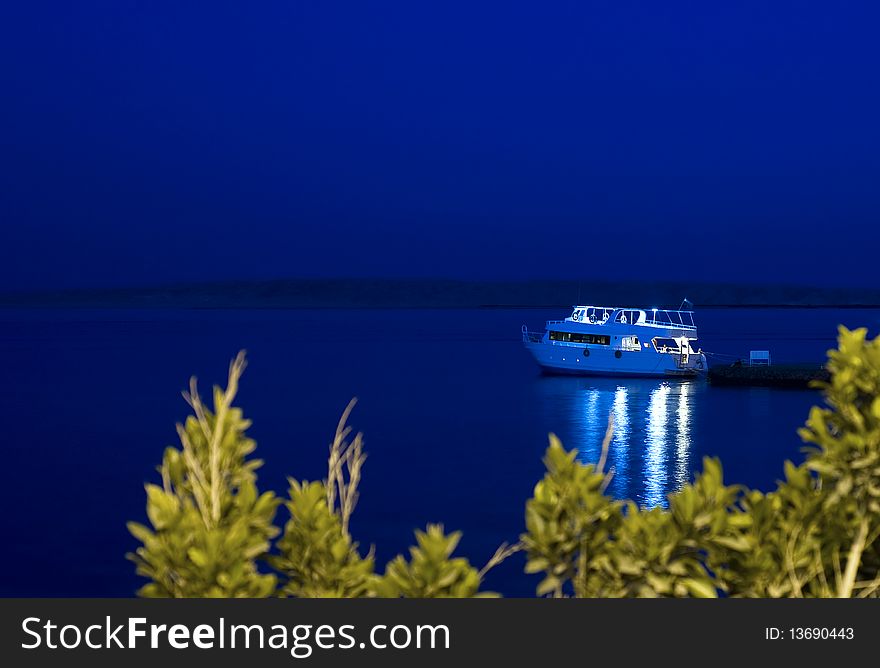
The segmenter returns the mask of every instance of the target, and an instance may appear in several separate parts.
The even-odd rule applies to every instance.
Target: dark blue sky
[[[314,276],[440,276],[470,278],[580,277],[875,285],[880,232],[880,16],[874,2],[449,2],[147,2],[5,3],[0,20],[2,190],[0,236],[0,285],[7,290],[242,278]]]

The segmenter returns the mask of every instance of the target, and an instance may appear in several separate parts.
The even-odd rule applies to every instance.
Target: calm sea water
[[[284,493],[286,476],[317,480],[324,476],[327,447],[339,415],[352,395],[360,398],[351,423],[364,432],[369,456],[352,531],[364,546],[374,544],[381,565],[410,544],[413,529],[434,521],[464,532],[460,550],[481,566],[501,541],[514,541],[523,528],[523,505],[543,471],[541,458],[551,430],[586,461],[596,461],[609,413],[615,416],[616,430],[608,459],[616,471],[610,493],[649,505],[664,504],[666,495],[691,479],[704,456],[721,456],[728,480],[766,489],[772,487],[786,458],[799,460],[802,444],[795,432],[820,396],[810,391],[716,388],[700,382],[542,377],[520,342],[520,325],[537,328],[560,312],[520,310],[448,311],[383,310],[191,311],[0,311],[0,346],[3,352],[0,391],[4,471],[0,595],[130,596],[140,583],[123,554],[135,547],[124,522],[145,519],[143,484],[152,480],[164,446],[175,443],[174,423],[188,414],[180,392],[195,373],[205,388],[224,379],[227,362],[241,348],[247,348],[250,362],[238,401],[254,422],[251,432],[266,463],[260,474],[260,486]],[[771,349],[775,361],[821,361],[834,340],[837,323],[880,329],[879,311],[729,309],[698,312],[702,346],[712,352],[747,355],[749,349]],[[531,595],[538,578],[523,575],[521,554],[492,573],[486,585],[508,595]]]

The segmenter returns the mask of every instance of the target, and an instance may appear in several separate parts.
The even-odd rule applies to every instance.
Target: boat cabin
[[[707,365],[705,354],[699,349],[693,311],[684,309],[693,305],[685,299],[678,311],[670,309],[581,305],[575,306],[569,316],[562,320],[547,320],[544,333],[531,332],[523,325],[523,341],[543,369],[558,373],[568,373],[594,375],[617,375],[695,377],[705,372]]]
[[[586,306],[575,306],[573,312],[566,320],[572,322],[603,325],[610,323],[626,325],[662,327],[681,329],[696,329],[693,311],[685,310],[623,308],[585,305]]]

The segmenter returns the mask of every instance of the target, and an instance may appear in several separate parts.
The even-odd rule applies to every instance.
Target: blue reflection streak
[[[668,417],[667,404],[670,393],[670,388],[668,384],[664,383],[651,391],[647,411],[648,421],[645,448],[644,488],[644,503],[645,507],[665,506],[667,489],[667,441]]]
[[[667,506],[667,495],[679,490],[689,479],[693,432],[692,406],[702,388],[700,383],[638,379],[543,377],[537,381],[541,421],[548,431],[556,431],[567,448],[577,448],[579,461],[595,464],[599,459],[609,413],[614,419],[614,433],[609,450],[607,468],[614,471],[608,492],[615,498],[633,500],[646,507]]]
[[[625,496],[629,482],[628,469],[630,424],[628,410],[628,391],[626,387],[618,386],[614,394],[612,409],[614,424],[614,434],[610,449],[609,458],[614,471],[611,486],[613,494],[619,498]]]
[[[682,488],[688,481],[688,475],[690,459],[690,452],[692,445],[690,429],[690,403],[691,383],[681,383],[679,390],[678,404],[676,414],[676,455],[674,480],[675,484],[675,491]]]
[[[598,427],[607,417],[600,416],[599,407],[600,392],[595,389],[585,391],[586,405],[584,413],[585,417],[585,422],[583,431],[585,438],[578,446],[579,457],[584,463],[597,462],[600,456],[601,438],[597,441],[596,434]]]

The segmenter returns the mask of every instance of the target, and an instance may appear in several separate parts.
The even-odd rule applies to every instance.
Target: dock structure
[[[803,389],[811,387],[812,381],[829,381],[830,375],[825,366],[814,364],[751,365],[740,363],[727,366],[710,366],[707,376],[710,383],[720,386],[747,386],[793,388]]]

